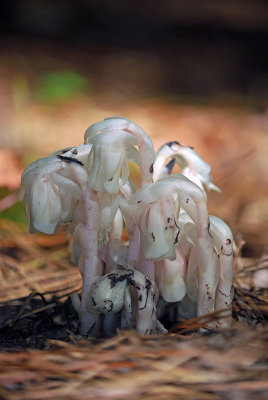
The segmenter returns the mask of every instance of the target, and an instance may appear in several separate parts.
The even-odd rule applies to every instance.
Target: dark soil
[[[67,342],[71,342],[74,337],[79,334],[79,326],[78,317],[72,306],[70,295],[66,300],[66,295],[62,296],[58,293],[51,295],[48,291],[48,294],[32,293],[28,296],[17,299],[0,304],[0,349],[14,351],[24,349],[42,349],[46,348],[48,340],[53,339]],[[235,291],[235,295],[233,303],[233,317],[236,322],[241,322],[248,326],[260,324],[264,325],[268,319],[268,312],[266,307],[265,294],[265,290],[247,290],[237,287]],[[168,321],[162,321],[172,332],[189,334],[195,332],[197,327],[198,319],[183,321],[176,326],[168,326]],[[212,330],[207,333],[216,333]]]
[[[47,301],[45,296],[39,293],[31,293],[28,297],[20,298],[15,300],[0,304],[0,349],[13,350],[28,348],[43,349],[48,339],[55,339],[69,342],[69,337],[71,332],[77,332],[78,326],[78,318],[71,304],[70,296],[66,301],[61,301],[60,297],[54,295],[51,299]]]

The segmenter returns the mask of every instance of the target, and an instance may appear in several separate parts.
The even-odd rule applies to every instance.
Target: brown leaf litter
[[[214,313],[205,317],[182,321],[171,329],[167,336],[162,335],[141,337],[134,332],[119,332],[114,338],[102,340],[78,335],[77,317],[71,305],[70,294],[81,289],[81,280],[78,270],[68,262],[68,251],[63,233],[51,236],[25,234],[25,228],[9,222],[0,221],[0,272],[1,276],[0,313],[0,399],[14,400],[93,399],[125,399],[132,400],[196,399],[206,400],[229,399],[263,399],[268,394],[267,371],[267,347],[268,331],[266,322],[268,313],[267,292],[263,287],[254,287],[252,277],[260,270],[267,270],[267,256],[263,256],[260,261],[245,260],[239,256],[243,242],[238,243],[235,267],[235,296],[233,304],[233,327],[219,331],[209,330],[207,324],[219,314]],[[198,333],[199,326],[208,329],[205,333]]]

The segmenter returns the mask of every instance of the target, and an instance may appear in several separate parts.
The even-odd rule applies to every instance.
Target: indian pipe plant
[[[141,127],[129,120],[119,117],[111,117],[89,127],[85,133],[83,145],[58,151],[29,165],[22,175],[20,197],[24,202],[31,232],[53,234],[59,224],[67,224],[67,232],[72,238],[72,263],[78,264],[82,279],[82,295],[73,294],[72,301],[80,321],[80,333],[95,336],[111,336],[119,329],[136,329],[140,334],[163,333],[167,332],[158,319],[165,316],[172,322],[225,309],[225,316],[212,323],[212,327],[225,327],[231,325],[231,316],[233,269],[233,238],[229,227],[219,218],[208,214],[205,188],[220,191],[212,182],[210,174],[211,168],[194,150],[175,141],[164,144],[156,153],[150,138]],[[129,179],[129,160],[135,163],[140,167],[141,182],[139,190]],[[175,162],[182,168],[181,174],[171,174]],[[128,235],[128,242],[122,242],[123,223]]]

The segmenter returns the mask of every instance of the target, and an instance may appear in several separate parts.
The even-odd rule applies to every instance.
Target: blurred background
[[[144,1],[62,0],[10,0],[0,3],[0,217],[25,222],[22,204],[16,201],[21,172],[28,163],[57,149],[82,144],[84,132],[89,125],[110,116],[119,115],[133,120],[144,128],[151,137],[156,149],[166,141],[177,140],[182,144],[191,146],[213,167],[212,174],[215,184],[221,187],[222,193],[210,193],[208,197],[209,212],[224,219],[231,227],[235,235],[242,234],[246,242],[243,254],[253,257],[261,255],[267,243],[268,209],[268,150],[267,121],[268,67],[267,63],[268,37],[268,4],[266,0],[187,0]]]

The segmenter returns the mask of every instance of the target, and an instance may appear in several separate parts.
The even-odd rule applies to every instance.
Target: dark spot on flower
[[[73,149],[75,150],[72,150],[72,154],[77,155],[78,154],[78,150],[77,149]]]
[[[151,233],[153,240],[154,243],[155,241],[155,237],[153,233],[154,232]]]
[[[146,277],[146,281],[145,288],[148,290],[151,288],[152,284],[150,280]]]
[[[113,273],[108,274],[108,276],[110,280],[110,287],[112,288],[119,282],[123,282],[125,280],[129,280],[132,276],[133,278],[133,272],[127,273],[123,275],[119,275],[115,273],[111,272]]]
[[[227,298],[231,296],[231,293],[228,295],[224,293],[218,288],[217,289],[223,296]]]
[[[137,203],[139,204],[143,201],[140,200],[138,200]]]
[[[109,178],[109,181],[110,183],[113,179],[114,178]]]
[[[78,164],[82,166],[83,166],[83,163],[80,161],[74,158],[70,157],[62,156],[58,155],[57,157],[63,161],[67,163],[69,163],[73,162]]]
[[[88,331],[88,334],[90,334],[94,328],[96,324],[96,323],[95,321]]]
[[[154,171],[153,166],[153,163],[150,167],[149,171],[151,175]]]
[[[107,263],[103,262],[103,275],[105,275],[106,271],[106,264]]]
[[[175,163],[175,158],[173,158],[166,166],[166,167],[168,174],[171,174],[172,171]]]
[[[174,144],[180,145],[181,144],[177,141],[169,141],[171,142],[167,142],[166,145],[170,147]]]
[[[229,239],[226,240],[226,245],[230,245],[231,244],[231,240]]]
[[[146,295],[146,299],[145,303],[143,307],[139,308],[139,310],[142,310],[146,308],[149,294],[150,288],[151,290],[152,285],[151,281],[145,276],[145,285]]]
[[[189,202],[189,198],[187,198],[186,201],[187,205]]]
[[[109,307],[110,305],[110,308],[105,310],[108,312],[111,312],[113,308],[113,301],[109,300],[104,300],[105,306],[108,304]]]
[[[92,299],[92,302],[94,306],[96,306],[96,302],[94,298],[95,297],[90,298]]]
[[[175,224],[176,226],[178,231],[177,232],[175,239],[174,244],[178,244],[178,237],[180,233],[180,229],[175,220]]]
[[[209,220],[207,228],[208,230],[209,235],[212,239],[213,237],[210,232],[210,222]]]
[[[168,217],[167,220],[168,224],[170,221],[170,217]]]
[[[68,149],[66,149],[62,151],[62,154],[66,154],[64,153],[68,152]]]
[[[141,303],[142,299],[142,295],[139,295],[138,301],[139,300]]]

